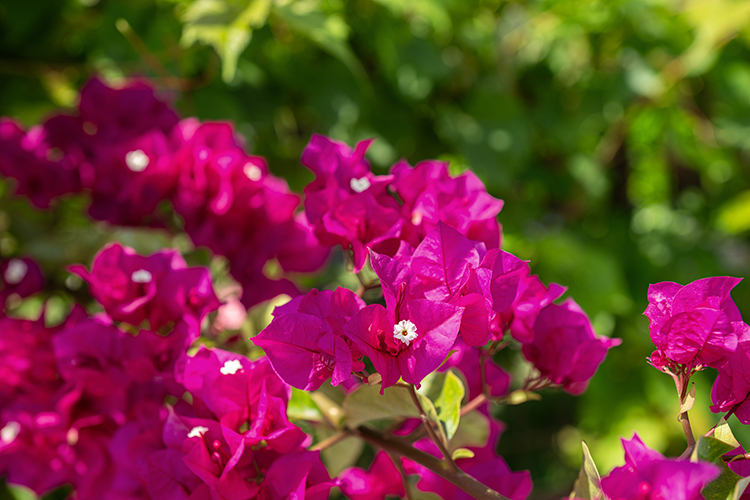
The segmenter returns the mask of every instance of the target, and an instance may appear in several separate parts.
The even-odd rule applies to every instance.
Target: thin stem
[[[445,462],[452,471],[454,472],[458,471],[458,468],[452,459],[450,453],[442,439],[438,436],[433,427],[432,423],[426,415],[417,394],[414,386],[410,384],[408,387],[409,393],[420,414],[420,417],[425,428],[433,441],[439,449],[444,458]]]
[[[695,446],[696,441],[694,436],[687,411],[680,413],[678,419],[682,426],[686,437],[687,448],[680,457],[683,458],[690,455]],[[690,376],[686,374],[684,366],[676,375],[673,375],[679,397],[679,401],[680,407],[682,407],[687,397]]]
[[[488,400],[486,394],[480,394],[465,405],[461,408],[460,415],[462,417],[475,409],[480,406]]]
[[[353,434],[349,431],[344,431],[335,434],[314,445],[309,448],[309,451],[314,451],[323,450],[328,448],[351,436]]]
[[[400,439],[393,436],[388,436],[367,427],[361,426],[354,431],[365,441],[386,451],[406,458],[426,468],[462,490],[477,500],[509,500],[508,498],[482,484],[472,477],[457,469],[455,471],[450,469],[447,463],[433,456],[415,448]]]
[[[400,460],[399,457],[395,456],[391,453],[387,452],[396,467],[401,475],[405,493],[408,500],[414,500],[411,484]]]

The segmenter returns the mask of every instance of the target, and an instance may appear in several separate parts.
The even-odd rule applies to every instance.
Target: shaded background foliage
[[[665,280],[684,283],[710,275],[744,276],[750,267],[750,2],[736,0],[599,0],[516,1],[410,0],[35,0],[31,2],[0,0],[0,113],[33,125],[58,108],[72,107],[81,84],[94,73],[113,79],[136,75],[151,79],[185,116],[234,121],[253,152],[267,157],[272,173],[285,177],[298,192],[313,176],[299,164],[299,154],[313,132],[349,142],[376,137],[368,156],[379,174],[402,156],[412,163],[433,157],[450,161],[454,174],[470,167],[485,181],[489,192],[507,202],[499,218],[504,227],[504,248],[528,260],[543,280],[563,283],[592,318],[598,333],[623,338],[582,397],[544,391],[543,400],[497,410],[508,426],[499,448],[513,470],[530,468],[535,484],[534,498],[558,498],[569,491],[580,463],[580,440],[585,438],[602,472],[622,462],[618,439],[637,431],[649,445],[674,456],[682,452],[684,438],[675,419],[678,407],[671,381],[644,363],[651,348],[644,316],[648,283]],[[89,260],[102,243],[116,238],[143,251],[185,242],[159,231],[115,229],[86,219],[84,198],[68,198],[49,212],[36,212],[23,200],[12,198],[5,183],[0,198],[0,256],[29,254],[39,259],[51,278],[47,295],[62,305],[85,294],[73,284],[63,266]],[[707,411],[712,373],[702,374],[693,419],[696,432],[704,433],[718,419]],[[750,286],[742,282],[733,294],[741,310],[750,315]],[[735,431],[748,447],[750,434],[734,419]],[[207,264],[207,253],[193,250],[188,258]]]

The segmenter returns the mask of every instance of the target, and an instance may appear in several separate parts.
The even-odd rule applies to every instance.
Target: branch
[[[365,441],[386,451],[406,458],[426,468],[465,492],[475,499],[480,500],[511,500],[504,496],[484,485],[472,477],[459,470],[451,471],[447,463],[433,456],[415,448],[396,437],[388,436],[367,427],[361,426],[354,431]]]
[[[420,414],[422,422],[428,433],[433,441],[439,449],[444,458],[445,462],[452,471],[455,472],[459,470],[451,457],[451,455],[442,439],[437,434],[432,426],[432,423],[426,415],[413,385],[409,384],[408,389],[411,397]]]

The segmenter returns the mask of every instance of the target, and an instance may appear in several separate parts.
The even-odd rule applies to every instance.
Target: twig
[[[462,490],[477,500],[509,500],[509,499],[481,483],[472,477],[459,470],[450,470],[447,463],[427,453],[412,447],[409,443],[403,441],[393,436],[388,436],[367,427],[361,426],[354,431],[365,441],[386,451],[406,458],[426,468]]]
[[[426,415],[413,385],[409,384],[408,389],[411,397],[420,414],[422,422],[431,438],[440,451],[444,458],[445,462],[452,471],[455,472],[459,470],[455,463],[452,459],[450,453],[442,439],[438,436],[433,427],[432,423]]]
[[[480,406],[488,400],[486,394],[480,394],[465,405],[461,408],[460,413],[461,418],[475,409]]]
[[[352,431],[351,433],[349,430],[337,433],[310,447],[308,451],[314,451],[323,450],[335,445],[348,437],[352,436]]]
[[[389,452],[387,452],[389,456],[398,470],[402,478],[405,493],[408,500],[414,500],[411,484],[401,462],[400,458],[396,456],[395,457]]]

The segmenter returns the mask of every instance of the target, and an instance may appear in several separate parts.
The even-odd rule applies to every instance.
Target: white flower
[[[231,374],[235,374],[237,371],[242,369],[242,363],[238,360],[230,360],[225,362],[222,368],[220,368],[220,372],[225,375]]]
[[[409,346],[411,342],[417,338],[417,328],[415,324],[408,320],[401,320],[398,324],[394,325],[394,338],[400,341]]]
[[[198,437],[202,437],[205,433],[209,431],[210,430],[206,427],[202,426],[196,426],[191,429],[187,436],[189,438]]]
[[[20,423],[13,421],[9,421],[0,431],[0,442],[7,444],[13,442],[20,432],[21,428]]]
[[[152,280],[152,274],[148,271],[144,269],[139,269],[141,270],[134,271],[131,276],[132,281],[136,283],[150,283]]]
[[[138,149],[127,153],[125,158],[126,164],[131,171],[136,172],[141,172],[145,170],[148,166],[150,162],[149,157],[145,154],[143,150]]]
[[[19,283],[26,275],[28,270],[28,266],[23,260],[17,259],[10,260],[3,276],[4,280],[7,284],[14,285]]]
[[[353,178],[350,181],[350,185],[351,189],[357,193],[361,193],[365,191],[370,188],[371,184],[367,177],[363,177],[359,179]]]
[[[252,181],[256,181],[260,180],[262,176],[262,172],[260,168],[249,162],[244,165],[243,171],[246,176]]]

